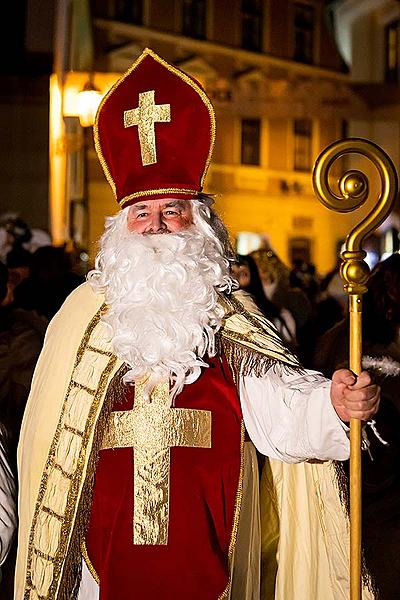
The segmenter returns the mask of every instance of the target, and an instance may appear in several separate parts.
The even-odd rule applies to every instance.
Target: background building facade
[[[270,245],[289,265],[295,257],[314,262],[321,273],[333,268],[341,241],[361,215],[338,215],[321,206],[312,192],[311,168],[320,151],[334,140],[350,135],[370,138],[388,151],[398,168],[400,157],[399,65],[400,59],[399,3],[395,0],[170,0],[119,0],[58,0],[57,4],[28,0],[24,44],[39,50],[51,36],[49,24],[44,37],[35,23],[47,4],[47,18],[54,13],[54,66],[50,86],[50,146],[49,226],[56,244],[72,239],[93,257],[96,251],[95,241],[103,230],[105,216],[118,210],[94,151],[90,128],[83,130],[78,123],[76,98],[83,85],[92,82],[104,94],[147,45],[201,82],[214,104],[217,117],[217,141],[206,184],[206,192],[217,194],[217,209],[222,213],[240,252],[246,253],[261,244]],[[34,112],[35,99],[25,118],[8,129],[9,143],[20,125],[29,135],[20,134],[20,155],[17,161],[3,149],[4,158],[3,181],[16,163],[25,182],[20,211],[27,221],[36,221],[29,216],[29,197],[42,186],[41,196],[47,192],[46,179],[47,129]],[[379,253],[398,248],[398,218],[396,212],[370,247]],[[6,197],[5,208],[18,205],[20,194],[10,178],[5,185]],[[346,160],[336,171],[356,165],[369,172],[374,190],[376,175],[365,162]],[[0,113],[5,129],[13,98]],[[40,134],[40,150],[34,137]],[[49,97],[44,98],[46,114]]]

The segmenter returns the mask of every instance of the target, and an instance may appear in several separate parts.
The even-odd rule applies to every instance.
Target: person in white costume
[[[1,429],[0,432],[0,567],[3,565],[10,550],[16,528],[16,504],[15,499],[16,493],[14,480],[7,458],[4,446],[1,439]],[[1,581],[1,567],[0,569],[0,583]]]
[[[289,471],[289,479],[314,478],[313,485],[296,483],[298,521],[289,533],[279,526],[279,554],[287,574],[284,586],[278,569],[270,577],[272,592],[261,586],[260,561],[263,536],[260,526],[259,480],[254,445],[274,462],[304,469],[303,460],[347,459],[350,451],[346,424],[351,417],[367,420],[378,410],[379,390],[364,372],[357,379],[347,369],[336,372],[332,381],[302,368],[296,357],[285,348],[275,328],[257,310],[250,297],[239,293],[231,272],[228,232],[212,207],[212,199],[201,192],[203,171],[208,166],[215,117],[207,97],[194,81],[147,49],[104,101],[97,116],[96,147],[109,180],[114,180],[122,211],[108,219],[96,263],[85,284],[72,293],[50,325],[35,374],[23,424],[19,449],[20,495],[20,527],[15,600],[123,600],[136,597],[145,600],[255,600],[271,598],[337,600],[345,596],[347,583],[343,568],[344,549],[336,562],[332,548],[346,537],[345,516],[329,470]],[[297,548],[299,534],[304,541],[306,532],[313,551],[322,555],[304,572],[304,553],[288,556],[287,547]],[[326,527],[336,527],[336,538],[325,539],[317,504],[324,503]],[[289,487],[282,494],[277,481],[276,512],[292,497]],[[154,118],[163,135],[155,153]],[[315,482],[327,488],[319,498],[315,492]],[[197,143],[190,151],[186,145],[192,137]]]

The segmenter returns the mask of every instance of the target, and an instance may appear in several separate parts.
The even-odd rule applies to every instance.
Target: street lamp
[[[76,107],[77,105],[77,112],[79,117],[80,125],[84,128],[93,126],[98,107],[102,98],[102,94],[93,84],[90,78],[85,84],[82,91],[78,93]]]

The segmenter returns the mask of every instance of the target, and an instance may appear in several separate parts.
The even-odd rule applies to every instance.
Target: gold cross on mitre
[[[139,104],[137,108],[124,111],[124,128],[138,125],[138,131],[142,162],[143,166],[155,164],[157,160],[155,132],[155,122],[170,122],[171,118],[170,109],[171,105],[167,104],[155,105],[155,90],[145,92],[139,93]]]
[[[168,543],[170,472],[170,447],[182,447],[211,448],[211,411],[181,408],[170,408],[171,401],[169,391],[169,382],[161,383],[155,386],[148,400],[144,393],[147,379],[135,383],[135,391],[134,406],[132,410],[111,412],[111,419],[102,444],[102,449],[132,447],[134,454],[134,469],[133,484],[134,490],[133,543],[139,545],[164,545]]]

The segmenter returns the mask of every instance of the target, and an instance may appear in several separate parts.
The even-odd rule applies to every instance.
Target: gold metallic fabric
[[[155,90],[150,90],[139,94],[139,105],[137,108],[124,111],[124,127],[126,128],[134,126],[138,126],[138,131],[142,162],[144,166],[157,163],[155,127],[155,122],[171,122],[171,117],[170,104],[155,105]]]
[[[144,394],[146,382],[142,380],[135,385],[135,400],[133,409],[128,411],[116,411],[111,414],[111,419],[102,444],[102,449],[132,447],[134,454],[134,494],[133,543],[140,545],[167,545],[168,539],[170,480],[170,448],[178,446],[182,447],[211,448],[211,411],[170,407],[169,381],[156,385],[148,399]]]

